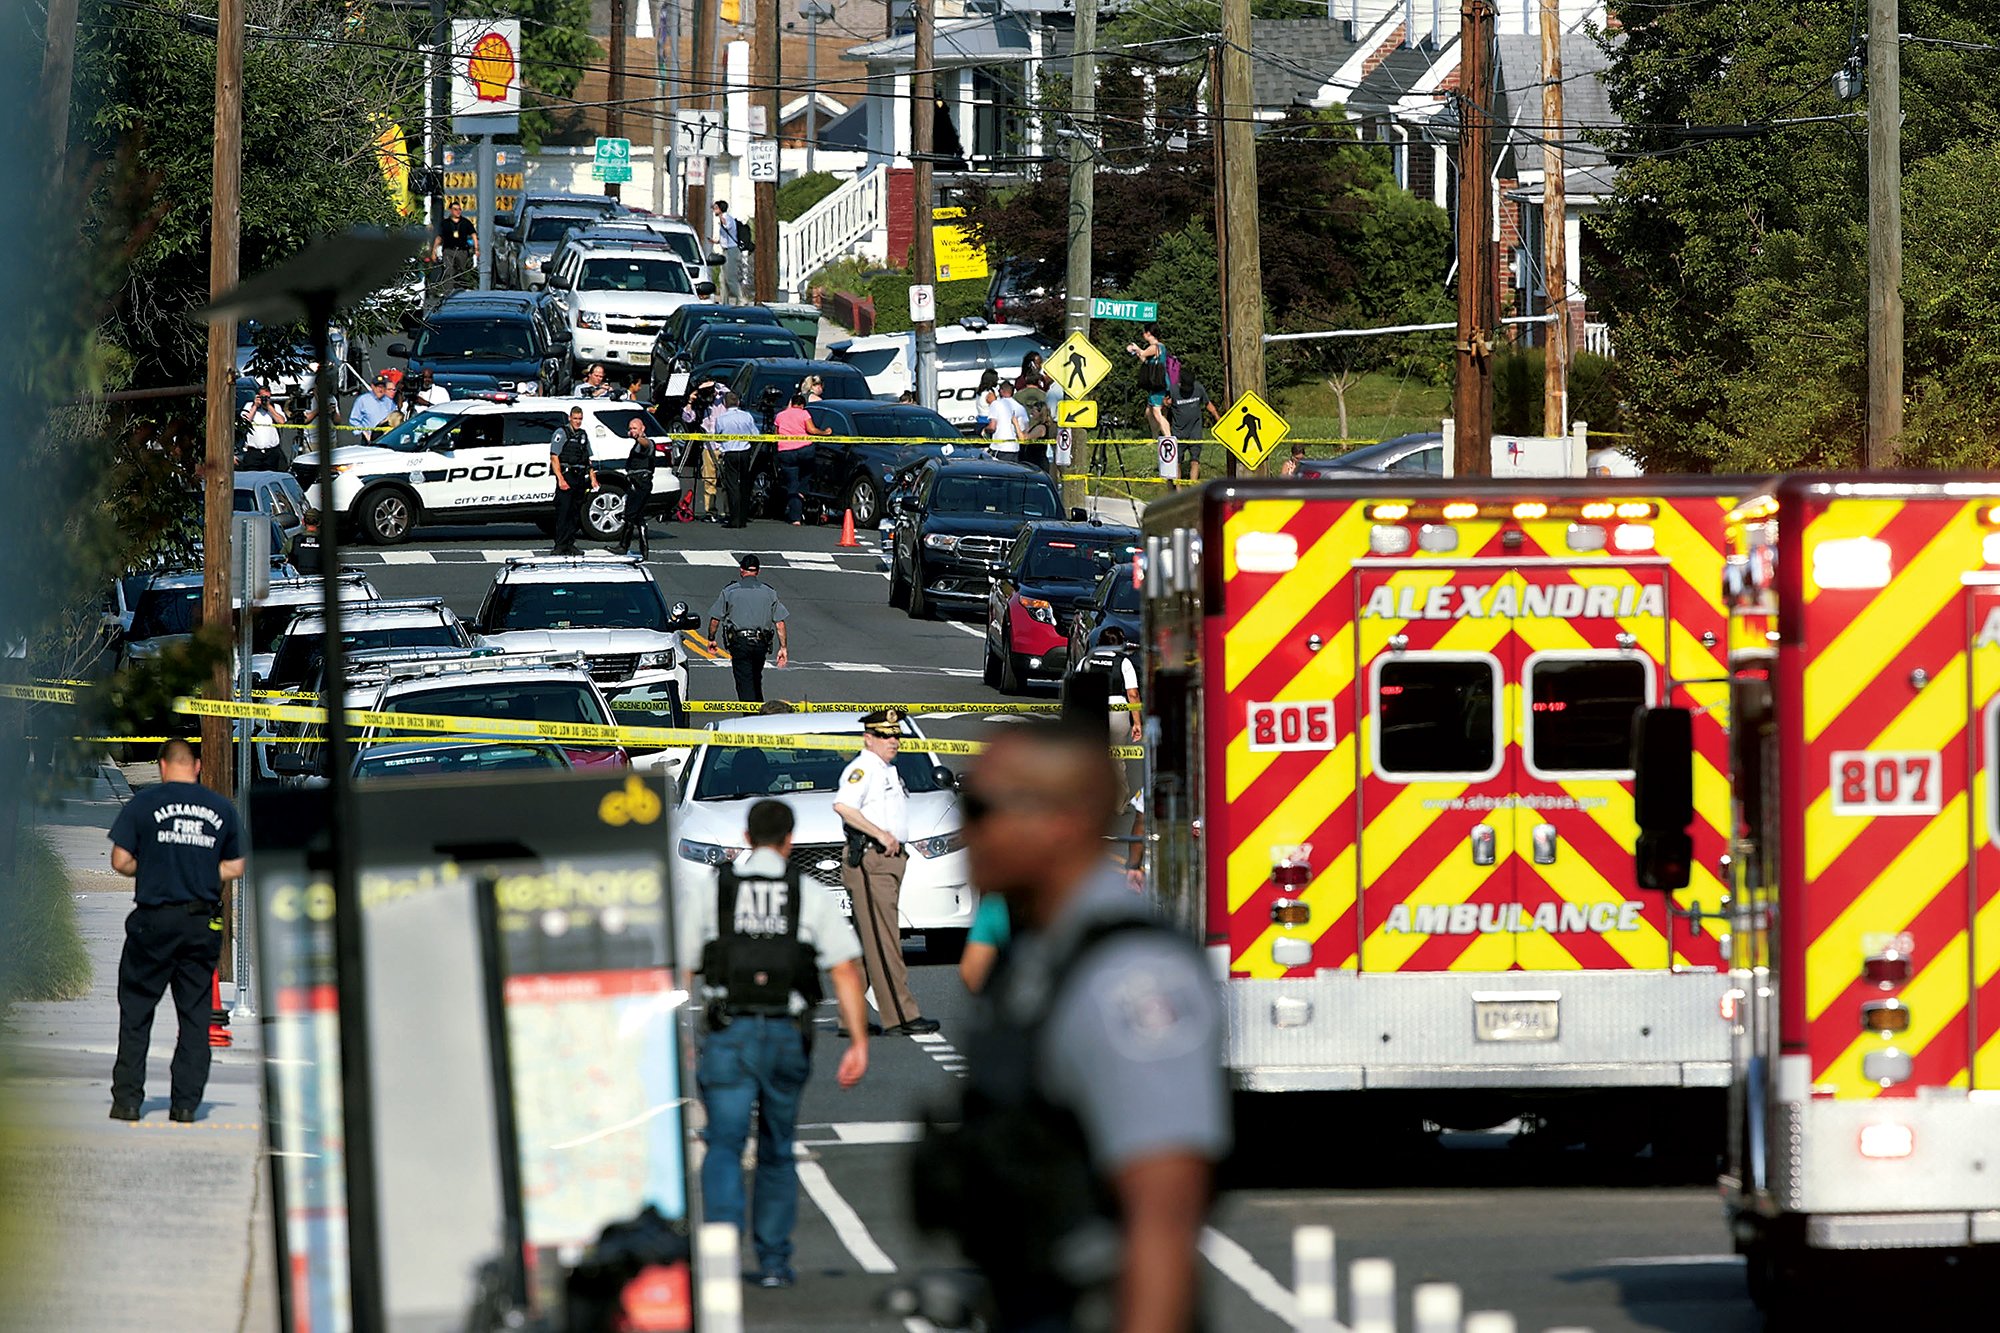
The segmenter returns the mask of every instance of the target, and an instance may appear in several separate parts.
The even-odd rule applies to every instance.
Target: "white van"
[[[1052,350],[1028,325],[991,324],[972,316],[955,325],[940,326],[937,331],[939,392],[936,410],[960,429],[969,429],[978,417],[978,386],[985,370],[994,369],[1004,381],[1018,378],[1024,358],[1034,352],[1046,359]],[[855,367],[867,380],[875,398],[892,401],[915,385],[915,349],[914,332],[854,338],[830,344],[828,358]]]

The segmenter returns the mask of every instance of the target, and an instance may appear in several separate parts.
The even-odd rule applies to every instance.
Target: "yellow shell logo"
[[[599,819],[608,826],[621,827],[629,823],[652,824],[658,820],[664,806],[659,796],[648,785],[635,775],[628,775],[622,789],[608,793],[601,800],[598,809]]]
[[[474,85],[477,101],[505,102],[508,98],[508,89],[515,79],[517,66],[514,52],[506,37],[497,32],[486,32],[474,45],[468,65],[468,77]]]

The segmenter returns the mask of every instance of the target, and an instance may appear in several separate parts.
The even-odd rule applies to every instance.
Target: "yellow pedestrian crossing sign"
[[[1044,371],[1053,377],[1066,399],[1087,397],[1109,372],[1112,363],[1080,333],[1073,332],[1045,363]]]
[[[1248,468],[1257,469],[1289,434],[1289,424],[1254,392],[1245,392],[1214,427],[1214,433]]]
[[[1098,424],[1098,404],[1095,400],[1066,398],[1059,401],[1057,415],[1057,424],[1060,428],[1073,429],[1095,429]]]

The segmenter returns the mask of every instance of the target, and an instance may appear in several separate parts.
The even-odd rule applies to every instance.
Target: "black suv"
[[[866,378],[852,367],[838,362],[799,358],[778,358],[765,357],[746,361],[729,382],[729,389],[737,394],[743,407],[757,417],[761,430],[768,432],[775,414],[784,408],[805,378],[816,374],[822,381],[822,397],[826,399],[871,399],[873,395]]]
[[[526,304],[501,305],[482,292],[479,299],[464,301],[449,299],[418,324],[412,344],[394,343],[386,349],[388,356],[407,358],[407,372],[414,375],[426,369],[456,397],[503,391],[527,395],[558,396],[569,388],[567,348],[553,340],[541,316]]]
[[[851,509],[857,528],[873,527],[879,520],[895,474],[927,458],[943,457],[945,448],[963,449],[963,439],[956,427],[938,413],[921,405],[862,400],[835,399],[811,403],[809,411],[816,425],[832,432],[834,439],[817,441],[806,474],[806,496],[836,514]],[[916,438],[936,443],[911,443]]]
[[[1137,646],[1142,640],[1142,619],[1140,589],[1134,581],[1134,565],[1128,562],[1117,566],[1103,575],[1089,599],[1078,608],[1070,626],[1068,641],[1068,671],[1099,647],[1127,648]]]
[[[931,618],[940,606],[970,607],[986,601],[990,577],[997,574],[1015,538],[1027,523],[1064,515],[1061,496],[1047,474],[1021,464],[980,457],[929,459],[918,467],[907,499],[899,499],[891,536],[889,605],[905,608],[912,618]],[[1078,508],[1069,515],[1080,522],[1087,515]]]
[[[652,358],[656,394],[671,372],[673,362],[684,353],[696,334],[712,324],[777,326],[779,322],[775,313],[765,306],[736,306],[704,302],[694,302],[677,307],[669,317],[656,338]],[[676,387],[672,392],[679,394],[685,390]]]

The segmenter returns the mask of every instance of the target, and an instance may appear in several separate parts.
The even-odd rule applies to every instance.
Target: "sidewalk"
[[[261,1072],[255,1027],[235,1029],[235,1047],[216,1052],[200,1121],[188,1126],[167,1119],[169,1068],[176,1028],[171,997],[163,1002],[154,1024],[144,1121],[132,1125],[109,1120],[109,1082],[117,1035],[116,975],[131,884],[108,871],[105,832],[116,809],[107,802],[70,804],[49,830],[72,873],[80,924],[94,970],[92,992],[82,1001],[15,1005],[0,1035],[0,1266],[8,1270],[0,1329],[71,1333],[140,1328],[277,1332],[276,1291],[271,1265],[269,1201],[262,1168]]]

